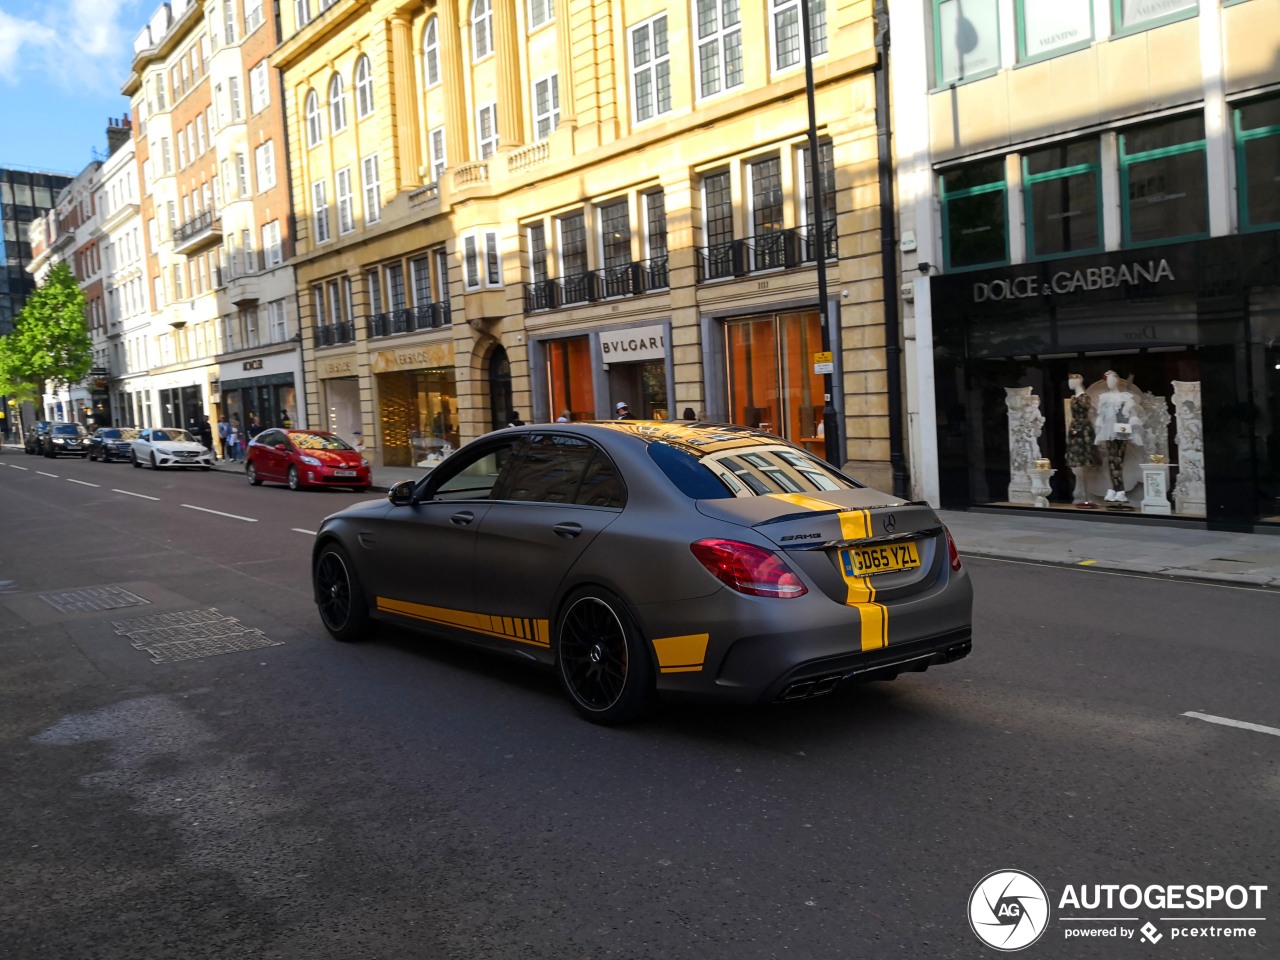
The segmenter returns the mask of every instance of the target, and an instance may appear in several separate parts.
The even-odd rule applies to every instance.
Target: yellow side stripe
[[[662,673],[686,672],[700,671],[703,667],[706,649],[709,641],[709,633],[707,633],[653,639],[652,643]]]
[[[377,610],[508,640],[548,648],[549,624],[546,620],[513,619],[480,613],[443,608],[380,597],[376,600]]]

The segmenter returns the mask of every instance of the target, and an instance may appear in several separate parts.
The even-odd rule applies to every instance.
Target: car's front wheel
[[[337,543],[330,543],[322,549],[315,562],[313,577],[315,596],[319,614],[326,629],[335,639],[345,643],[365,639],[370,631],[369,611],[355,570],[346,552]]]
[[[140,469],[142,465],[137,456],[136,453],[131,453],[131,463],[134,468],[138,468]]]
[[[153,470],[158,470],[159,468],[158,458],[153,451],[150,456],[150,465]]]
[[[296,491],[300,489],[301,485],[299,473],[296,467],[291,465],[288,471],[287,480],[289,489]]]
[[[598,588],[585,588],[574,593],[566,602],[557,624],[556,665],[561,682],[578,712],[592,722],[608,725],[621,723],[637,718],[648,709],[654,698],[654,674],[652,661],[643,639],[622,602],[614,595]]]

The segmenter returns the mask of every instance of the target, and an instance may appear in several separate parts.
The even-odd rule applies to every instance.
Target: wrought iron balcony
[[[441,328],[451,323],[451,311],[448,302],[433,302],[368,316],[367,320],[369,337],[383,337],[415,331]]]
[[[190,255],[222,242],[222,227],[221,218],[212,211],[205,211],[178,227],[173,233],[174,252],[183,255]]]
[[[816,261],[817,231],[813,224],[804,227],[766,232],[751,238],[731,241],[698,249],[697,282],[744,276],[749,274],[782,269],[791,269]],[[827,260],[836,257],[837,239],[834,220],[827,220],[824,226],[823,244]]]
[[[350,320],[324,325],[316,325],[315,330],[316,346],[331,346],[355,342],[355,322]]]
[[[524,284],[525,313],[614,298],[635,296],[669,287],[668,260],[665,256],[547,280]]]

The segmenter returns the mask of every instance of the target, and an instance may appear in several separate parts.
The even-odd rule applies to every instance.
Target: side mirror
[[[287,450],[286,444],[281,443],[275,445],[275,450],[283,452]]]
[[[388,490],[387,499],[393,506],[401,506],[410,505],[413,501],[413,492],[417,482],[413,480],[402,480],[395,484]]]

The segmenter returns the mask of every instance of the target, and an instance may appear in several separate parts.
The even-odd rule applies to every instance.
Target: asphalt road
[[[217,958],[240,960],[718,958],[996,957],[969,928],[969,893],[988,872],[1018,867],[1049,890],[1052,920],[1025,957],[1251,958],[1280,956],[1280,735],[1183,716],[1190,711],[1280,730],[1280,594],[1119,576],[1094,571],[968,560],[978,594],[974,655],[956,664],[808,703],[746,709],[670,704],[645,724],[609,731],[577,719],[550,673],[394,630],[362,645],[338,645],[323,635],[308,593],[310,535],[324,515],[363,496],[252,487],[230,473],[161,473],[77,460],[48,461],[7,450],[0,457],[0,959]],[[1068,884],[1266,884],[1260,911],[1060,910]],[[183,646],[148,644],[141,621],[169,614],[216,620],[240,650],[179,660]],[[1246,939],[1174,937],[1175,916],[1266,917]],[[1159,943],[1066,935],[1117,923],[1063,918],[1124,916],[1154,923]],[[65,593],[97,587],[120,589],[151,602],[112,610],[73,610]]]

